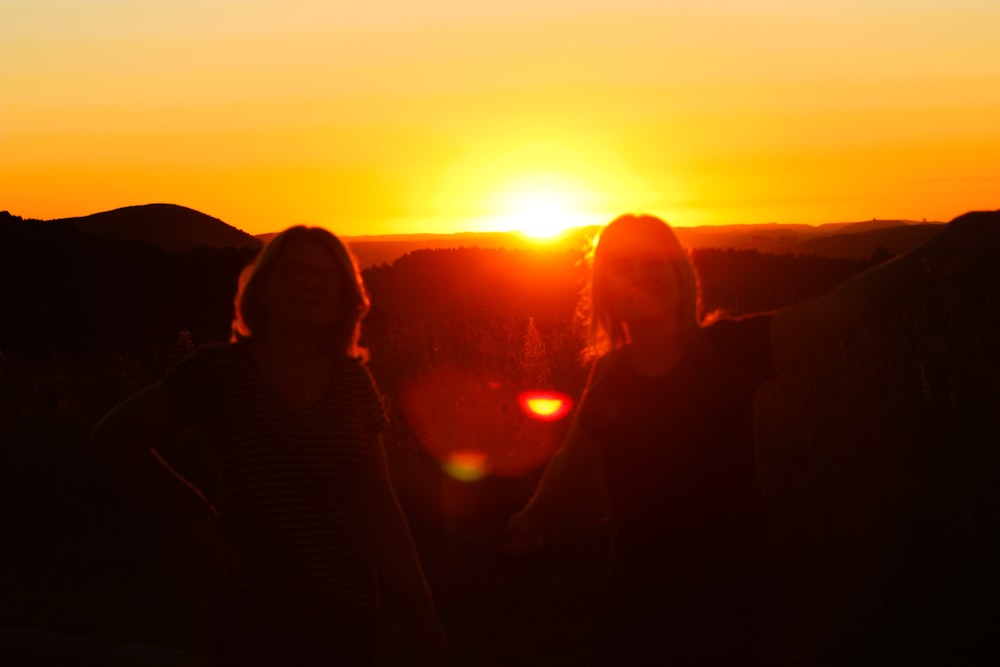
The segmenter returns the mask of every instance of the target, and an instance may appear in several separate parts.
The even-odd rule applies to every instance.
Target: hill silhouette
[[[778,223],[690,227],[678,227],[675,231],[683,244],[692,249],[707,248],[750,250],[774,254],[812,255],[830,257],[869,258],[880,245],[893,254],[905,251],[934,235],[943,223],[916,223],[900,220],[871,220],[860,222],[847,222],[827,223],[816,226],[801,224],[782,224]]]
[[[917,223],[901,220],[872,220],[859,222],[840,222],[817,225],[773,223],[688,227],[674,227],[678,237],[685,246],[692,249],[712,248],[756,251],[773,254],[813,255],[827,257],[868,258],[881,248],[890,255],[903,252],[933,236],[943,223]],[[171,253],[201,247],[258,249],[277,232],[251,235],[216,218],[184,206],[162,203],[154,203],[50,221],[68,223],[85,233],[117,240],[134,240]],[[469,232],[449,234],[410,234],[343,236],[362,268],[390,264],[413,251],[470,247],[523,250],[543,248],[576,252],[586,248],[600,227],[581,227],[569,231],[552,241],[539,242],[516,232]]]
[[[171,204],[156,203],[137,206],[131,206],[85,216],[62,219],[62,222],[70,223],[84,233],[97,235],[116,240],[134,240],[159,248],[166,252],[179,252],[199,247],[220,248],[258,248],[262,245],[259,239],[218,219],[187,207]]]
[[[899,254],[931,238],[941,230],[942,224],[935,223],[917,224],[904,224],[854,231],[855,227],[846,227],[847,231],[817,238],[810,238],[774,248],[770,251],[779,254],[814,255],[818,256],[864,258],[872,256],[879,247],[883,248],[891,255]]]

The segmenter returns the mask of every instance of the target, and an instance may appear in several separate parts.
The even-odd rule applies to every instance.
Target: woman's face
[[[342,272],[335,257],[323,245],[305,240],[295,240],[288,243],[275,260],[273,271],[261,296],[269,319],[285,324],[325,330],[334,323],[340,302],[343,281]]]
[[[630,325],[676,323],[679,318],[680,298],[680,288],[674,266],[674,250],[667,240],[658,234],[642,233],[643,229],[625,230],[606,240],[611,243],[602,249],[605,295],[612,313]]]

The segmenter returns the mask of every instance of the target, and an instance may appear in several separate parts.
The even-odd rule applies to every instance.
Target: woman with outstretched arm
[[[591,373],[567,441],[550,462],[531,500],[510,521],[512,552],[529,552],[542,546],[542,536],[586,498],[605,498],[605,514],[613,530],[613,575],[595,646],[602,664],[737,665],[785,665],[783,594],[755,466],[754,396],[759,385],[892,310],[895,304],[922,289],[944,265],[969,253],[1000,251],[1000,211],[967,213],[951,222],[935,238],[888,262],[855,276],[827,295],[772,312],[702,321],[698,313],[699,296],[693,267],[669,225],[649,215],[623,215],[605,226],[594,249],[589,292]]]

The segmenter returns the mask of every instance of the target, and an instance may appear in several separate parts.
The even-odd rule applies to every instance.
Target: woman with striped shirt
[[[361,321],[369,302],[355,262],[338,238],[324,229],[298,226],[286,230],[272,239],[240,276],[231,343],[201,348],[160,381],[112,410],[95,429],[94,442],[124,487],[178,523],[195,548],[204,569],[218,585],[211,598],[215,648],[219,665],[293,665],[372,664],[379,583],[394,588],[416,622],[425,664],[443,664],[445,641],[406,523],[390,483],[380,434],[386,418],[358,341]],[[205,434],[217,480],[217,503],[172,469],[156,452],[177,430],[196,424]]]

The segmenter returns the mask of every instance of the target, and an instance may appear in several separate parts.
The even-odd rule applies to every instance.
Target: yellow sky
[[[0,209],[25,217],[50,218],[80,215],[135,204],[170,202],[195,208],[255,234],[297,223],[321,224],[346,235],[504,228],[518,208],[563,209],[592,224],[627,209],[655,212],[680,225],[778,221],[815,223],[878,218],[947,219],[972,208],[1000,208],[1000,4],[992,0],[801,0],[797,3],[726,0],[365,0],[163,0],[0,0]]]

